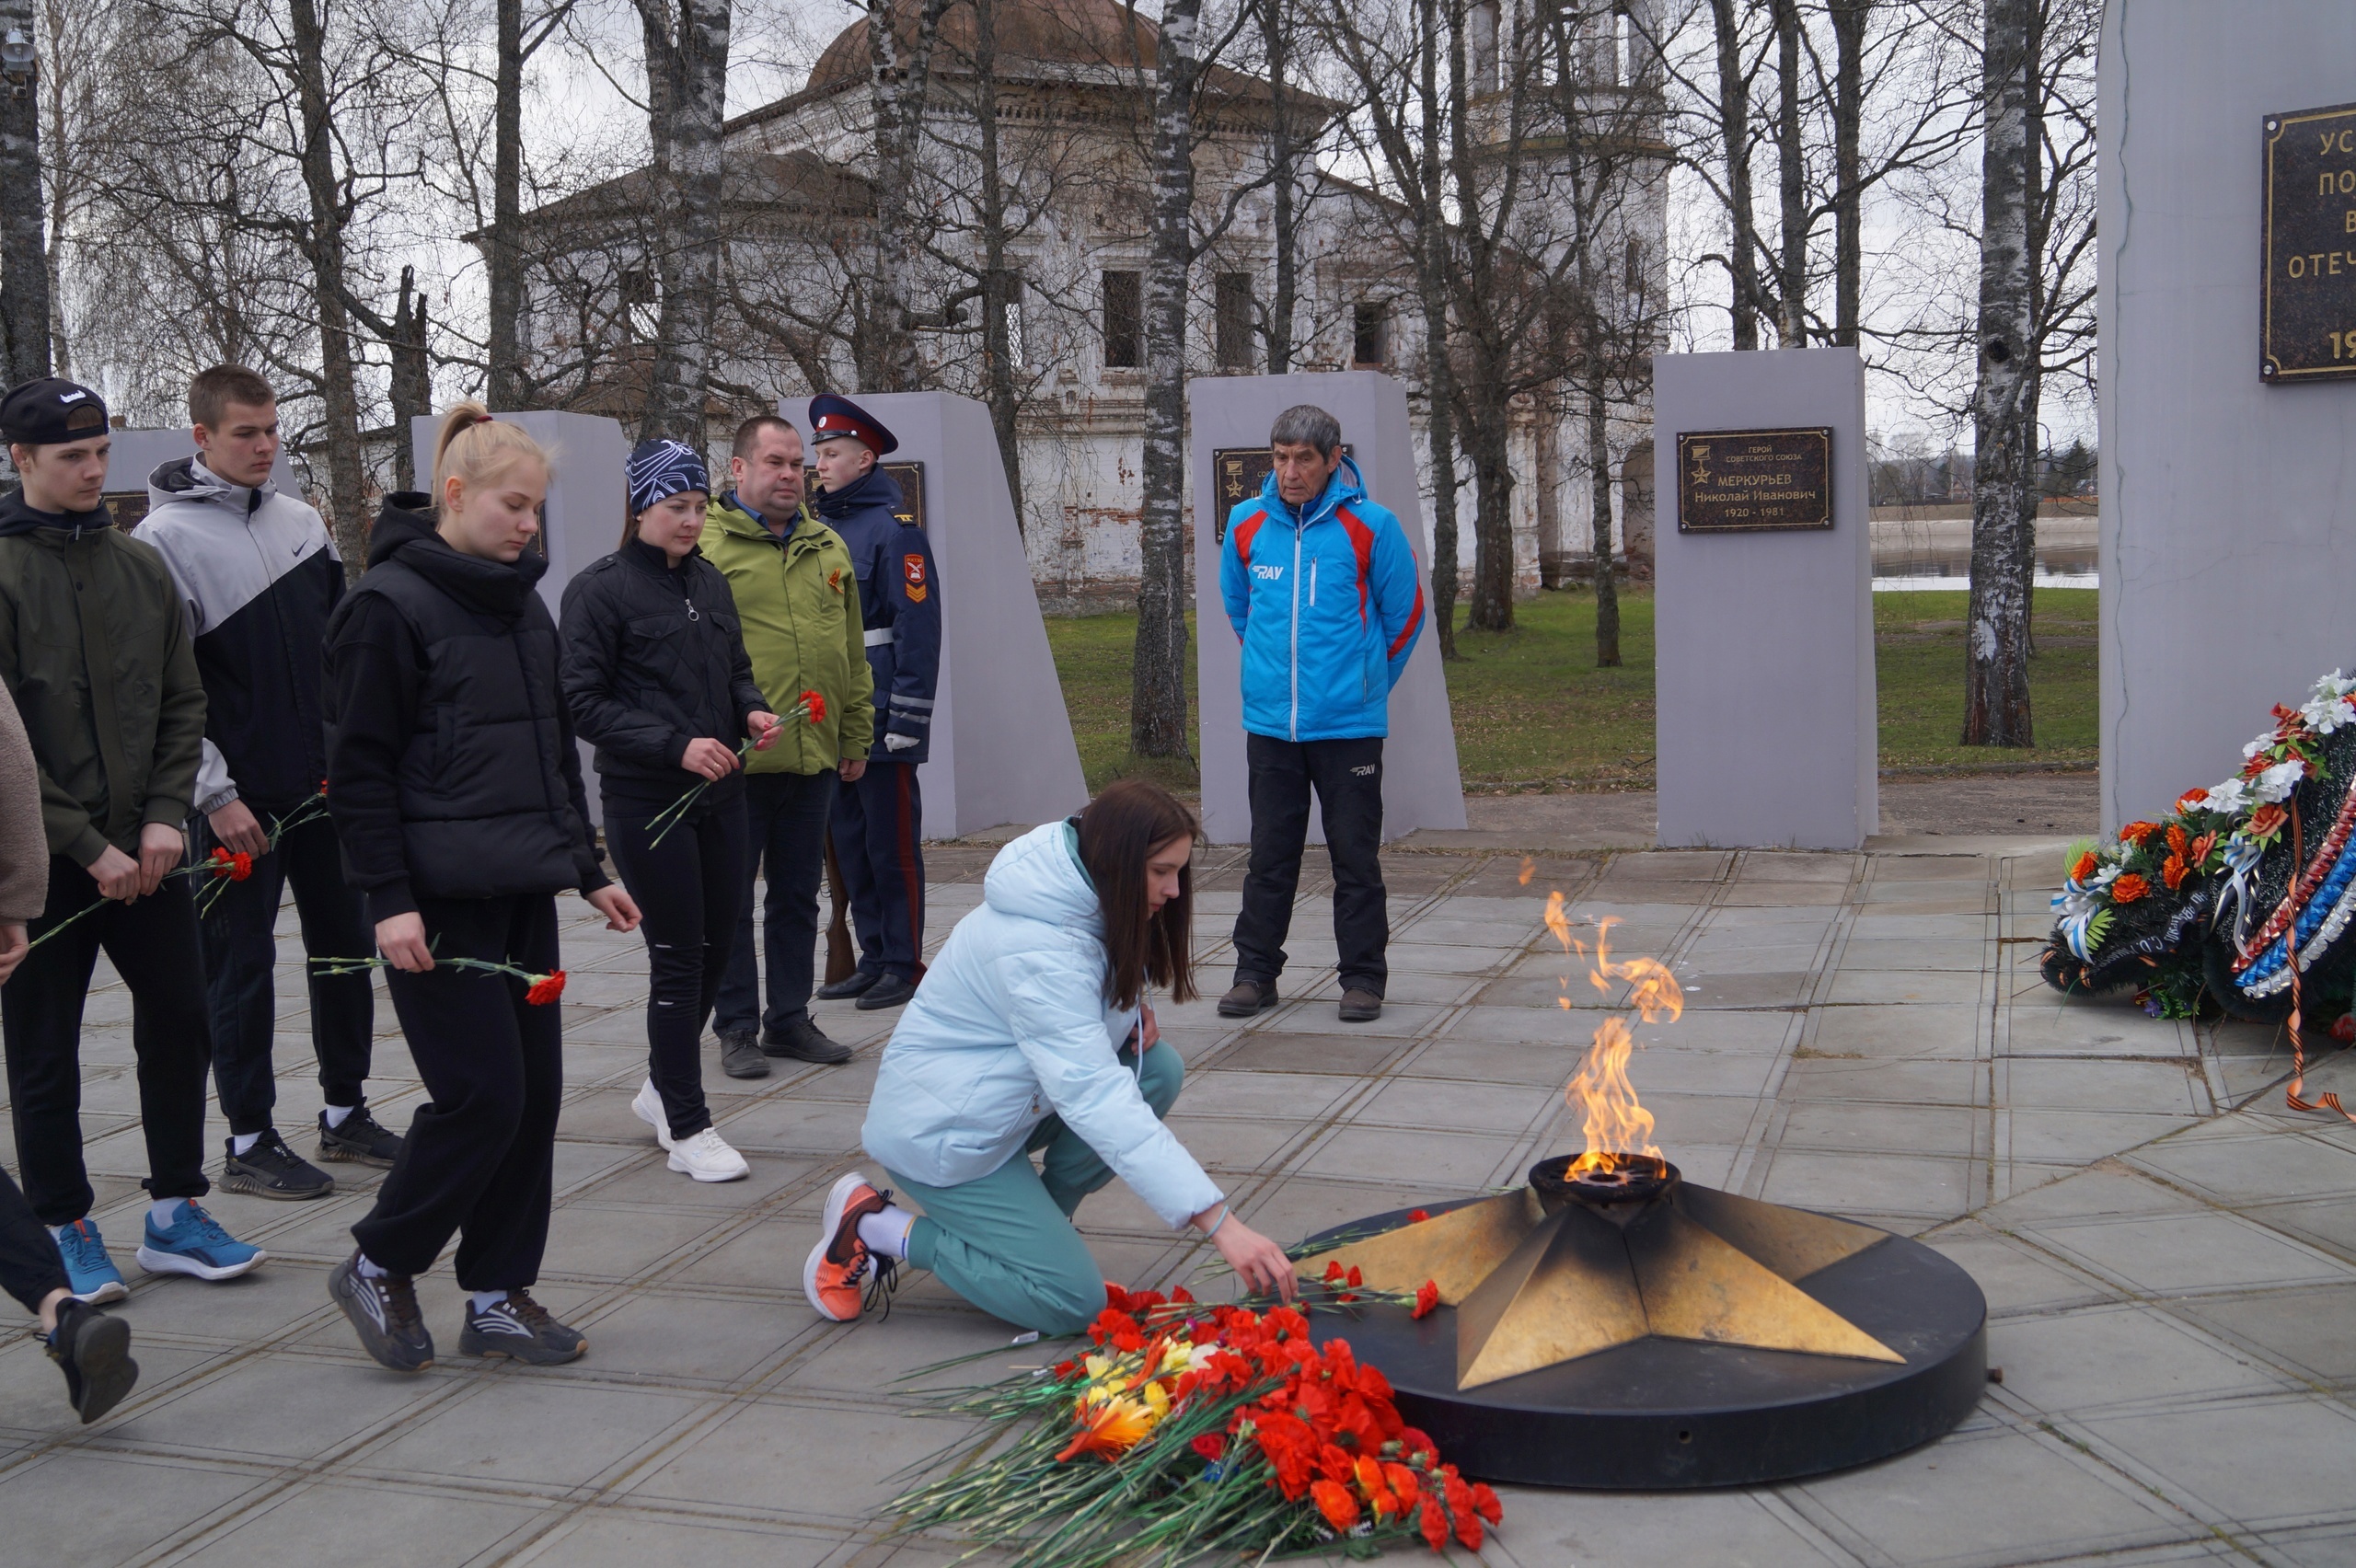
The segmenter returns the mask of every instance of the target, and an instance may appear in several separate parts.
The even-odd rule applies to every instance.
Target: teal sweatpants
[[[909,1263],[935,1274],[961,1297],[1016,1326],[1053,1336],[1079,1333],[1105,1306],[1103,1277],[1069,1217],[1085,1196],[1110,1182],[1114,1173],[1102,1156],[1052,1114],[1034,1130],[1023,1152],[984,1177],[953,1186],[937,1188],[889,1171],[897,1192],[923,1207],[909,1234]],[[1144,1055],[1141,1090],[1158,1118],[1166,1116],[1178,1097],[1184,1073],[1182,1058],[1171,1045],[1159,1042]],[[1123,1051],[1123,1066],[1136,1066],[1135,1055]],[[1044,1152],[1038,1166],[1029,1156]]]

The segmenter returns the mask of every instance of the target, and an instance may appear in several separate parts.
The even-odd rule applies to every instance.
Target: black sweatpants
[[[214,1081],[231,1134],[260,1134],[272,1126],[275,1091],[272,1060],[277,918],[285,891],[293,890],[307,958],[361,956],[373,951],[373,934],[361,893],[345,882],[334,824],[322,814],[287,830],[275,849],[255,859],[248,881],[225,882],[212,897],[201,923],[208,981]],[[374,1015],[370,975],[364,973],[309,975],[310,1029],[325,1104],[350,1107],[361,1105],[371,1064]],[[202,861],[218,843],[202,815],[196,818],[192,854]],[[273,813],[258,806],[255,813],[266,823]]]
[[[1384,995],[1387,980],[1387,909],[1379,855],[1382,821],[1381,737],[1293,743],[1248,732],[1246,739],[1252,825],[1249,867],[1233,939],[1237,951],[1235,982],[1274,983],[1287,962],[1283,949],[1296,897],[1312,787],[1319,801],[1334,879],[1334,913],[1338,973],[1343,987]]]
[[[521,1288],[534,1284],[544,1252],[552,1191],[552,1156],[562,1086],[560,1004],[530,1005],[520,978],[438,965],[423,974],[386,969],[391,999],[431,1101],[419,1110],[371,1212],[352,1228],[361,1251],[392,1273],[418,1274],[430,1267],[455,1232],[461,1236],[455,1264],[459,1285],[469,1291]],[[538,974],[560,965],[555,896],[537,894],[482,900],[419,899],[419,911],[437,959],[459,956],[507,962]]]
[[[0,1170],[0,1286],[31,1312],[37,1313],[43,1299],[54,1291],[70,1287],[59,1250],[50,1229],[39,1221],[26,1197],[6,1172]]]
[[[634,814],[619,802],[609,802],[605,819],[606,841],[621,881],[643,914],[641,931],[649,951],[651,988],[647,1015],[650,1074],[663,1101],[672,1137],[687,1138],[712,1124],[700,1078],[700,1040],[737,940],[738,921],[745,901],[746,819],[742,791],[733,791],[722,805],[697,808],[653,844],[647,813]]]
[[[209,1041],[198,926],[186,878],[170,878],[156,892],[130,903],[111,902],[43,942],[44,933],[100,898],[97,883],[83,868],[63,856],[52,858],[45,912],[28,928],[36,946],[0,991],[0,1038],[4,1038],[12,1113],[25,1193],[41,1223],[57,1228],[86,1217],[96,1200],[82,1156],[80,1043],[85,1006],[98,952],[103,951],[130,990],[133,1004],[133,1035],[143,1128],[150,1172],[144,1184],[154,1200],[202,1197],[210,1188],[202,1169]]]

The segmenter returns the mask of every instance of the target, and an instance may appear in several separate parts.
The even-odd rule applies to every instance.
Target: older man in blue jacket
[[[1306,836],[1311,790],[1318,795],[1334,879],[1334,913],[1344,1022],[1378,1019],[1387,983],[1387,908],[1378,853],[1381,837],[1381,766],[1389,693],[1404,671],[1424,621],[1424,604],[1413,551],[1396,516],[1368,499],[1356,464],[1343,453],[1340,423],[1323,409],[1300,404],[1279,414],[1270,434],[1274,467],[1259,496],[1233,508],[1222,547],[1220,582],[1225,608],[1242,644],[1242,687],[1252,818],[1250,865],[1234,935],[1238,957],[1233,986],[1218,1005],[1222,1017],[1245,1017],[1274,1006]]]

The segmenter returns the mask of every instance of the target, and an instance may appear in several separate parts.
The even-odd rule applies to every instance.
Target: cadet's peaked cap
[[[829,393],[814,397],[808,407],[814,443],[846,437],[859,440],[879,456],[896,451],[897,439],[874,418],[848,398]]]
[[[0,397],[0,433],[10,443],[32,446],[67,444],[105,433],[109,424],[108,409],[98,393],[75,383],[60,378],[41,377],[20,383]]]

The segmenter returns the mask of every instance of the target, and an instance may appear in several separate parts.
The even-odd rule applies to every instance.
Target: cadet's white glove
[[[887,734],[884,740],[884,744],[887,751],[897,752],[914,748],[919,744],[917,737],[895,732]]]

